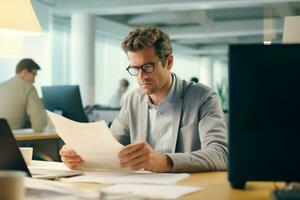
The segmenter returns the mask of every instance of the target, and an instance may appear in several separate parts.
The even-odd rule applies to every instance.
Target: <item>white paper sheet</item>
[[[47,111],[48,115],[52,121],[55,127],[57,134],[62,138],[64,142],[76,151],[82,158],[84,162],[80,167],[83,169],[120,169],[120,165],[117,156],[118,152],[123,148],[123,145],[118,142],[112,135],[109,129],[104,121],[102,121],[91,123],[81,123],[73,121],[51,112]]]
[[[101,171],[93,172],[89,171],[85,172],[84,171],[84,175],[68,178],[63,179],[63,181],[70,182],[87,182],[91,183],[112,184],[147,184],[173,184],[190,176],[189,174],[185,173],[161,173],[141,172],[143,171],[127,173],[125,172],[117,172],[107,171],[99,172]]]
[[[76,188],[76,187],[69,184],[57,181],[53,181],[37,179],[29,178],[26,177],[25,180],[25,187],[29,189],[42,190],[46,190],[60,193],[67,194],[78,194],[80,193],[80,189]]]
[[[46,161],[32,160],[31,166],[30,164],[28,167],[31,171],[31,169],[35,169],[52,170],[56,170],[71,171],[71,169],[70,169],[61,162]]]
[[[34,196],[40,196],[47,197],[47,199],[63,199],[64,200],[71,198],[69,199],[79,199],[75,197],[77,197],[87,199],[99,199],[101,193],[97,190],[85,189],[81,189],[72,185],[58,181],[54,181],[44,180],[39,179],[25,178],[25,185],[26,189],[30,189],[34,191],[34,195],[27,194],[29,197]],[[61,196],[60,195],[54,194],[54,198],[50,198],[51,196],[51,192],[59,193],[63,195],[62,197],[66,197],[65,198],[61,198]],[[49,192],[44,196],[43,196],[45,192]]]
[[[156,185],[126,184],[117,184],[119,185],[115,185],[102,189],[101,192],[105,194],[105,193],[110,194],[114,193],[119,194],[119,195],[123,193],[127,195],[128,193],[132,193],[135,195],[147,198],[154,199],[176,199],[184,195],[194,192],[202,190],[202,188],[195,187],[191,186],[169,185]]]

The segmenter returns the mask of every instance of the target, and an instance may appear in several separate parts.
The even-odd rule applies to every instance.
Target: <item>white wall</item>
[[[1,57],[0,60],[0,71],[1,69],[0,78],[0,82],[1,82],[10,78],[14,76],[15,74],[15,67],[18,62],[23,58],[32,58],[35,62],[39,64],[42,70],[39,71],[36,79],[36,83],[35,84],[38,90],[38,91],[40,95],[40,87],[41,85],[50,84],[51,80],[51,73],[50,58],[51,52],[49,49],[49,38],[47,33],[42,34],[44,35],[38,36],[28,37],[24,39],[24,52],[22,55],[15,57]]]

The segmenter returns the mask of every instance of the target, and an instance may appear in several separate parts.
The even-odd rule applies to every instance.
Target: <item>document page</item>
[[[26,200],[38,200],[42,199],[55,200],[68,200],[91,199],[96,200],[94,199],[99,199],[101,193],[97,190],[87,189],[81,189],[71,184],[65,183],[58,181],[43,180],[30,178],[26,177],[24,181],[25,186],[26,190]]]
[[[85,170],[84,175],[68,178],[61,179],[66,182],[86,182],[90,183],[111,184],[158,184],[163,185],[174,184],[181,180],[182,180],[189,177],[190,175],[186,173],[153,173],[145,171],[124,172],[100,171],[86,171]]]
[[[191,186],[171,185],[152,185],[146,184],[148,185],[138,184],[118,184],[103,189],[101,192],[105,194],[123,194],[125,195],[129,193],[133,193],[135,195],[149,199],[176,199],[184,195],[202,190],[202,188],[199,188]]]
[[[117,155],[119,151],[123,148],[123,145],[121,144],[114,138],[109,129],[104,121],[95,122],[91,123],[82,123],[73,121],[61,116],[51,112],[47,111],[47,112],[55,127],[56,132],[62,139],[65,143],[73,149],[81,156],[84,161],[80,168],[83,169],[121,169]]]

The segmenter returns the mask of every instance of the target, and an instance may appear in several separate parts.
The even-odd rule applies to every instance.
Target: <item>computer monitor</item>
[[[45,107],[47,110],[61,114],[67,118],[71,119],[72,120],[80,122],[88,122],[88,120],[84,112],[84,111],[81,98],[79,86],[77,85],[64,85],[60,86],[46,86],[42,87],[43,102]]]
[[[244,188],[246,181],[300,181],[300,130],[299,126],[300,120],[300,55],[300,45],[231,45],[229,49],[229,180],[233,188]]]

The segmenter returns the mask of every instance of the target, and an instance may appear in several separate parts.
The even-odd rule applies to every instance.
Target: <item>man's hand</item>
[[[119,160],[120,158],[120,163],[122,168],[128,167],[132,169],[132,170],[136,170],[143,169],[155,172],[171,172],[173,164],[171,159],[166,155],[159,154],[153,150],[150,146],[150,145],[145,142],[141,142],[141,143],[132,144],[128,145],[121,150],[118,155]]]
[[[83,162],[83,161],[79,155],[72,149],[69,146],[65,145],[64,145],[60,151],[59,153],[61,157],[61,159],[65,165],[71,169],[74,169]]]

